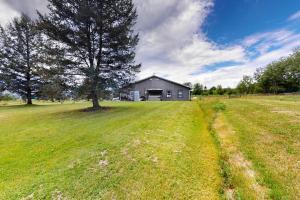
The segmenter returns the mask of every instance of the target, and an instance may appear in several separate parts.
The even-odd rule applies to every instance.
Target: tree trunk
[[[32,99],[31,90],[29,87],[27,90],[27,105],[32,105]]]
[[[31,75],[30,74],[31,70],[30,61],[29,39],[29,34],[27,29],[26,34],[26,54],[27,70],[26,78],[27,80],[27,105],[32,105],[32,94],[31,94],[32,92],[30,83],[31,79]]]
[[[99,102],[97,88],[97,77],[94,77],[94,79],[92,87],[91,96],[93,105],[92,109],[93,107],[93,110],[99,110],[101,108]]]
[[[98,96],[95,90],[94,92],[93,90],[92,95],[93,109],[94,110],[99,110],[101,108],[99,102]]]

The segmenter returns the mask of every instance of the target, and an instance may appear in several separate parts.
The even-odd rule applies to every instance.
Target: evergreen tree
[[[140,65],[136,65],[134,61],[135,55],[135,48],[138,42],[138,35],[134,33],[133,28],[136,22],[137,16],[137,12],[131,0],[49,0],[49,14],[44,16],[40,14],[41,26],[45,34],[61,45],[55,45],[57,53],[65,56],[60,60],[66,64],[62,65],[71,73],[82,76],[90,85],[88,88],[93,101],[93,109],[99,109],[98,94],[102,87],[108,83],[114,83],[114,85],[122,85],[131,81],[139,70]]]
[[[0,93],[1,93],[6,90],[6,86],[7,87],[5,82],[3,78],[1,76],[1,72],[0,74]]]
[[[69,80],[65,79],[68,78],[64,76],[59,73],[58,74],[56,70],[44,70],[44,74],[43,78],[45,82],[41,88],[40,91],[39,96],[41,99],[50,100],[53,102],[56,100],[61,101],[67,98],[66,94],[71,91],[71,84],[75,82],[71,82],[70,84]]]
[[[15,18],[6,28],[0,27],[0,74],[1,80],[6,83],[6,89],[12,92],[19,94],[24,99],[26,99],[27,104],[32,104],[32,95],[35,95],[38,91],[41,84],[40,74],[41,70],[40,58],[39,54],[41,51],[41,41],[42,39],[40,34],[36,27],[36,22],[33,21],[27,16],[23,14],[20,18]]]

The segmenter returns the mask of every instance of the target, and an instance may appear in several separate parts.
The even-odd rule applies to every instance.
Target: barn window
[[[172,97],[172,91],[168,90],[167,92],[167,96],[165,97],[170,98]]]
[[[178,98],[183,98],[183,92],[184,91],[180,90],[178,92]]]

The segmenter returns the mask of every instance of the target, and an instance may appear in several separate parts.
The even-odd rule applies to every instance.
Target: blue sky
[[[139,15],[135,29],[140,34],[140,40],[136,54],[136,61],[142,64],[142,71],[137,75],[137,79],[143,78],[154,73],[178,82],[199,82],[209,87],[220,84],[225,87],[234,87],[239,82],[243,75],[252,75],[258,67],[263,67],[272,62],[292,53],[294,49],[300,47],[300,0],[295,0],[134,0]],[[0,0],[0,24],[5,25],[14,17],[24,12],[35,18],[35,9],[46,12],[47,0]]]
[[[300,10],[300,1],[294,0],[216,0],[212,10],[205,21],[203,31],[206,32],[208,37],[212,40],[221,44],[224,43],[232,43],[249,35],[260,32],[265,32],[274,29],[283,28],[281,27],[292,25],[292,23],[287,22],[288,17]]]
[[[294,49],[300,47],[300,1],[290,0],[166,0],[164,4],[157,0],[146,0],[142,2],[137,0],[138,9],[141,17],[138,26],[141,36],[141,42],[138,49],[137,59],[143,63],[142,77],[155,73],[182,82],[187,81],[203,83],[209,87],[220,84],[225,87],[234,87],[241,79],[243,75],[252,75],[258,67],[263,67],[272,62],[288,55],[292,53]],[[150,29],[144,29],[144,24],[151,24]],[[155,20],[151,20],[153,15],[155,15]]]
[[[286,56],[292,52],[296,48],[300,47],[297,40],[300,32],[300,1],[288,0],[284,1],[280,0],[215,0],[214,5],[207,16],[205,21],[199,31],[204,33],[208,40],[221,46],[236,45],[242,45],[246,54],[247,61],[238,62],[234,60],[214,63],[201,68],[198,72],[192,74],[193,76],[202,75],[237,66],[232,72],[240,77],[236,71],[243,70],[243,65],[252,64],[255,66],[246,67],[245,74],[250,75],[258,67],[263,67],[267,64],[282,57]],[[226,82],[228,86],[235,86],[239,79]],[[265,55],[267,59],[261,63],[255,61],[263,58]],[[246,44],[250,39],[258,40],[248,45]],[[213,80],[213,84],[219,81]],[[218,78],[223,79],[220,75]],[[222,84],[223,81],[218,82]]]

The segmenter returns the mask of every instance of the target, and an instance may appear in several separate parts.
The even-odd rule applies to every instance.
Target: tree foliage
[[[40,33],[36,27],[36,22],[32,21],[29,17],[23,14],[20,18],[15,18],[6,28],[0,27],[0,73],[1,79],[7,90],[19,94],[23,98],[27,100],[27,104],[32,104],[32,95],[37,94],[41,85],[41,81],[40,74],[42,67],[40,60],[41,44],[42,39]]]
[[[237,91],[238,89],[239,93],[244,94],[253,94],[254,92],[254,87],[255,89],[254,82],[254,81],[252,77],[248,76],[243,76],[243,78],[239,83],[237,87]]]
[[[71,89],[71,86],[67,84],[69,80],[65,80],[65,77],[60,75],[61,74],[56,74],[54,75],[48,76],[45,82],[41,88],[40,91],[39,97],[42,99],[47,100],[51,100],[53,103],[56,99],[58,101],[62,101],[66,99],[68,97],[67,94]]]
[[[58,43],[58,44],[53,52],[64,56],[59,60],[64,63],[63,65],[70,73],[82,76],[89,84],[89,92],[93,100],[93,109],[101,108],[98,102],[98,95],[100,90],[109,83],[122,85],[134,79],[135,73],[139,71],[140,65],[135,64],[134,60],[135,56],[135,48],[138,42],[138,35],[134,33],[133,27],[136,23],[137,15],[136,10],[133,4],[132,0],[117,0],[113,1],[109,0],[49,0],[49,14],[44,16],[40,14],[41,26],[45,34]]]
[[[190,82],[186,82],[182,84],[192,89],[193,88],[193,84]]]
[[[204,89],[203,85],[199,83],[195,83],[193,87],[193,95],[202,95],[203,93]]]
[[[263,68],[258,69],[254,76],[257,83],[257,87],[261,88],[264,93],[276,93],[274,94],[285,92],[295,92],[300,91],[300,51],[298,50],[291,55],[285,58],[280,59],[279,61],[275,61]]]

